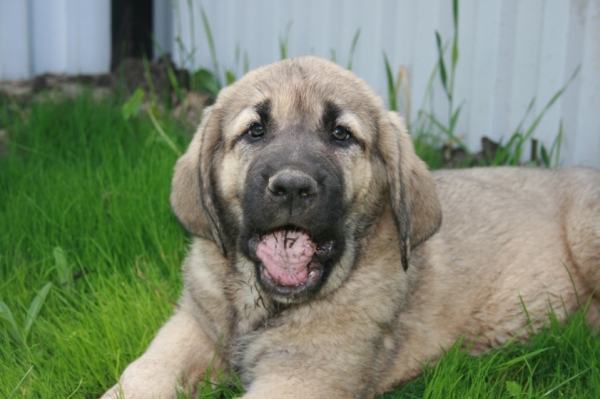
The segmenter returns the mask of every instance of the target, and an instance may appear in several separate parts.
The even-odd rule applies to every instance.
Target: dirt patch
[[[184,98],[189,90],[189,74],[186,70],[178,69],[168,57],[164,57],[154,62],[146,63],[142,59],[132,58],[125,59],[113,72],[105,74],[68,76],[61,74],[43,74],[27,80],[0,81],[0,101],[7,100],[25,105],[39,99],[47,99],[74,98],[83,93],[89,93],[95,98],[101,99],[118,93],[127,99],[138,87],[142,89],[148,94],[152,93],[158,102],[164,105],[168,104],[174,107],[178,105],[180,96]],[[173,82],[180,89],[180,93],[176,93]],[[210,96],[204,96],[209,103],[211,99]]]
[[[471,153],[459,146],[452,146],[447,144],[442,147],[443,163],[443,167],[445,168],[470,167],[490,164],[496,157],[500,145],[485,136],[481,140],[481,151],[475,153]]]
[[[45,74],[26,80],[0,81],[0,103],[8,103],[9,111],[22,119],[27,117],[31,104],[38,101],[55,101],[63,99],[73,99],[85,93],[98,100],[117,95],[125,101],[139,88],[143,90],[145,94],[143,109],[148,105],[157,107],[162,111],[168,110],[186,122],[186,131],[192,134],[199,122],[204,108],[214,102],[214,97],[209,94],[194,92],[189,89],[189,74],[186,70],[178,69],[168,56],[150,63],[137,58],[126,58],[113,72],[104,74],[68,76],[63,74]],[[5,155],[9,139],[6,131],[0,130],[0,156]]]

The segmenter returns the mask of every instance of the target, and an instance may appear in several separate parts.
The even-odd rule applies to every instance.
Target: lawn
[[[189,238],[179,226],[169,207],[170,178],[177,154],[143,114],[125,120],[121,111],[123,102],[115,97],[98,101],[84,95],[74,100],[36,102],[27,108],[6,102],[0,105],[0,126],[8,135],[7,151],[0,151],[0,320],[0,386],[0,398],[96,398],[114,383],[126,365],[142,353],[159,327],[171,314],[182,286],[180,268]],[[549,320],[548,328],[532,338],[530,344],[512,344],[479,357],[471,357],[461,350],[461,342],[423,376],[383,398],[480,398],[501,397],[600,398],[600,336],[587,327],[582,314],[576,314],[566,326]],[[164,114],[157,120],[177,149],[183,151],[190,137],[182,123]],[[234,397],[238,391],[222,386],[211,394],[212,388],[206,387],[206,397]],[[430,157],[431,149],[425,142],[416,146]]]

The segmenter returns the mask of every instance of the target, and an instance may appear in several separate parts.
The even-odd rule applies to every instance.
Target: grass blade
[[[177,156],[181,156],[182,152],[178,149],[174,142],[169,138],[156,118],[152,110],[148,110],[148,115],[153,125],[158,132],[161,137]]]
[[[80,379],[78,386],[75,389],[70,395],[65,398],[65,399],[69,399],[73,397],[77,392],[80,388],[82,384],[83,380],[84,379]]]
[[[434,114],[428,113],[427,116],[430,121],[431,122],[444,133],[449,136],[450,136],[450,132],[448,128],[439,121],[437,119]]]
[[[453,0],[453,18],[455,33],[458,31],[458,0]]]
[[[188,14],[189,20],[190,34],[191,46],[192,48],[188,55],[189,59],[191,63],[191,68],[196,68],[195,54],[197,50],[195,40],[196,36],[195,33],[195,29],[194,16],[192,0],[188,0]]]
[[[540,154],[541,160],[543,165],[547,168],[549,168],[551,163],[551,161],[547,151],[544,145],[541,146]]]
[[[456,67],[459,58],[458,39],[459,34],[458,27],[458,0],[453,0],[453,11],[454,33],[452,49],[452,61],[451,59],[452,67],[450,83],[450,90],[449,88],[450,93],[453,93],[454,87],[454,82]]]
[[[396,96],[395,88],[394,79],[391,67],[389,61],[385,52],[384,53],[384,60],[386,71],[387,85],[388,93],[389,109],[393,111],[397,111]]]
[[[506,381],[506,389],[511,396],[520,396],[522,392],[522,388],[520,384],[514,381]]]
[[[244,74],[248,72],[250,67],[249,66],[249,57],[247,52],[245,50],[243,60],[243,72]]]
[[[559,388],[564,385],[577,378],[583,374],[591,370],[588,368],[573,376],[567,379],[556,386],[544,394],[542,397],[546,397]]]
[[[220,89],[222,86],[219,76],[219,66],[213,37],[211,28],[204,8],[200,5],[200,10],[203,23],[208,42],[212,60],[213,61],[214,75],[216,81]]]
[[[453,132],[461,112],[463,103],[458,106],[452,115],[450,121],[450,131]]]
[[[146,82],[148,85],[149,94],[151,98],[152,104],[157,104],[157,99],[156,92],[153,81],[149,63],[147,57],[143,56],[145,57],[142,57],[142,61],[143,65],[145,78]]]
[[[144,90],[138,87],[135,91],[127,101],[123,103],[121,111],[123,117],[126,121],[132,116],[137,116],[140,112],[143,101],[145,94]]]
[[[10,309],[3,301],[0,301],[0,320],[5,327],[7,331],[14,341],[19,345],[24,346],[24,339],[18,327]]]
[[[192,75],[194,79],[194,86],[192,89],[196,91],[206,91],[216,97],[220,91],[221,87],[216,78],[215,74],[208,70],[203,68],[201,68]]]
[[[22,384],[33,369],[34,366],[32,365],[23,376],[21,379],[8,396],[7,399],[8,399],[12,398]]]
[[[524,139],[527,139],[533,132],[545,114],[548,110],[562,95],[567,88],[574,79],[579,72],[581,66],[578,66],[570,78],[565,85],[558,90],[548,102],[525,133]]]
[[[196,49],[193,49],[189,52],[185,46],[185,45],[180,37],[176,37],[175,40],[179,48],[180,52],[182,59],[181,57],[180,65],[184,65],[193,64],[193,60],[195,55]]]
[[[280,59],[283,60],[288,58],[289,36],[290,31],[292,23],[291,21],[287,24],[285,33],[283,37],[280,36],[279,39]]]
[[[360,27],[356,32],[353,38],[350,49],[349,55],[349,59],[347,67],[348,70],[352,70],[354,52],[355,52],[356,47],[361,31]]]
[[[518,357],[516,357],[502,364],[497,366],[497,369],[501,370],[502,369],[507,368],[516,364],[519,363],[527,361],[531,358],[532,358],[540,354],[549,350],[550,350],[555,348],[543,348],[538,350],[537,350]]]
[[[59,247],[55,247],[53,251],[53,255],[58,276],[58,280],[61,288],[65,289],[68,292],[70,292],[73,284],[72,274],[63,249]]]
[[[38,292],[36,296],[31,303],[29,308],[27,314],[24,325],[23,334],[24,338],[26,338],[31,327],[39,312],[43,306],[48,293],[53,283],[49,282],[43,287]]]
[[[562,143],[563,133],[563,122],[561,119],[559,126],[559,132],[554,141],[550,150],[550,155],[549,153],[550,158],[552,158],[554,154],[554,162],[549,166],[557,167],[559,166],[560,156],[560,152]]]
[[[177,96],[180,103],[182,103],[184,99],[185,95],[182,90],[180,86],[178,78],[175,74],[172,62],[170,61],[170,57],[165,53],[159,43],[152,36],[152,41],[155,48],[157,49],[159,56],[163,61],[166,66],[167,75],[170,83]]]
[[[236,77],[234,73],[230,70],[226,70],[226,84],[229,85],[233,84],[236,80]]]
[[[440,76],[441,81],[444,89],[449,100],[452,98],[448,89],[447,80],[447,74],[444,60],[443,55],[444,51],[442,45],[441,37],[438,31],[435,32],[438,52],[438,60]]]

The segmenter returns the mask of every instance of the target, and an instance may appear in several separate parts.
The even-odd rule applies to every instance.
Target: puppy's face
[[[243,179],[242,190],[238,191],[242,209],[241,230],[238,240],[238,249],[256,264],[256,273],[263,288],[274,297],[297,298],[306,297],[317,290],[326,279],[344,251],[345,243],[345,226],[348,203],[345,199],[345,179],[341,157],[351,157],[360,145],[345,126],[340,125],[336,115],[338,109],[331,103],[323,107],[321,121],[313,121],[314,115],[298,116],[298,120],[292,123],[284,117],[286,113],[271,108],[271,98],[266,98],[263,102],[252,108],[239,141],[240,153],[248,154],[246,160],[248,166]]]
[[[218,210],[219,218],[224,221],[228,231],[235,231],[235,249],[240,255],[252,261],[256,276],[263,289],[276,300],[290,302],[305,300],[319,291],[330,278],[344,256],[352,263],[355,250],[353,240],[358,228],[363,228],[378,214],[377,198],[383,196],[385,183],[374,170],[383,166],[372,153],[373,139],[376,135],[377,121],[381,107],[362,91],[360,86],[350,74],[324,74],[318,70],[323,65],[283,65],[270,73],[247,77],[222,94],[225,105],[222,112],[223,160],[215,175],[217,202],[228,205]],[[357,227],[356,215],[363,219]]]
[[[358,242],[386,206],[390,207],[400,183],[398,178],[399,158],[398,135],[381,102],[364,83],[349,72],[332,63],[313,57],[305,57],[274,64],[254,71],[221,92],[214,107],[208,112],[193,142],[176,169],[172,200],[174,208],[184,226],[196,234],[213,238],[242,274],[251,275],[274,301],[286,303],[300,302],[335,289],[346,279],[360,250]],[[198,164],[203,218],[190,215],[185,203],[185,194],[177,172],[190,162]],[[410,228],[406,223],[399,230]],[[397,215],[400,224],[403,215]]]

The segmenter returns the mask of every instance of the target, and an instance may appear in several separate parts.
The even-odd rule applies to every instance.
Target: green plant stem
[[[180,156],[183,154],[182,153],[164,131],[162,127],[154,115],[153,111],[149,109],[147,113],[153,125],[158,132],[161,137],[173,151],[176,155]]]

